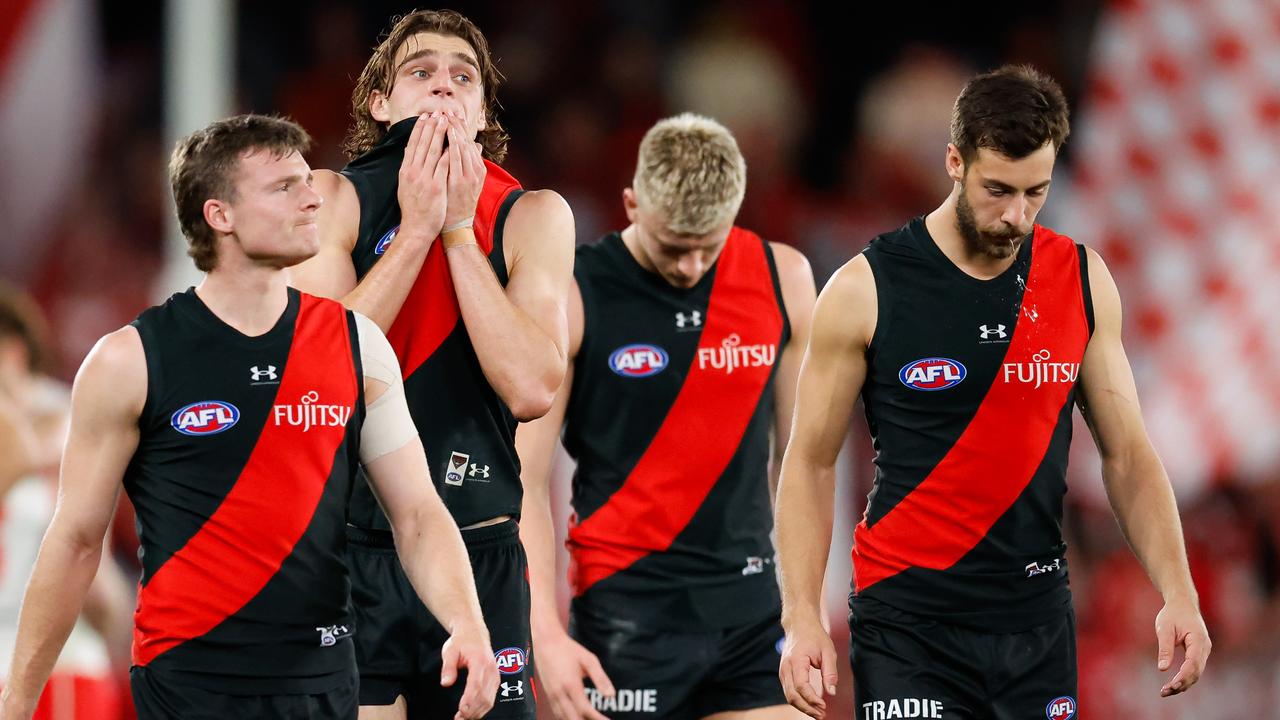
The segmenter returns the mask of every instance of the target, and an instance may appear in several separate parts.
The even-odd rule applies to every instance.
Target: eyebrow
[[[309,178],[313,177],[313,173],[310,172],[305,175],[295,173],[278,177],[265,184],[266,187],[273,187],[282,183],[289,183],[304,182]]]
[[[428,49],[426,50],[420,50],[407,56],[397,67],[396,71],[397,73],[407,65],[416,60],[426,57],[432,57],[438,54],[435,50]],[[454,52],[449,55],[455,60],[471,66],[478,74],[479,66],[477,61],[469,54],[460,52]]]
[[[984,186],[993,187],[997,189],[1008,192],[1017,192],[1017,188],[997,180],[991,179],[984,180]],[[1052,180],[1046,180],[1038,184],[1027,189],[1027,191],[1037,190],[1047,188],[1050,184]]]

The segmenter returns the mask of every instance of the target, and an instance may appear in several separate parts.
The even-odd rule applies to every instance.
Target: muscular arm
[[[789,441],[796,400],[796,390],[801,363],[808,343],[816,292],[812,270],[806,258],[794,248],[776,243],[771,243],[778,271],[785,307],[791,326],[791,339],[781,351],[775,389],[774,441],[769,473],[771,498],[776,496],[778,479],[781,471],[783,454]]]
[[[457,526],[432,485],[421,441],[414,437],[407,444],[364,465],[373,490],[390,521],[398,554],[412,585],[431,612],[451,634],[461,629],[485,629],[467,553]],[[376,389],[369,393],[371,397],[380,394]],[[375,381],[369,381],[370,386],[381,385]]]
[[[809,668],[818,668],[828,693],[833,695],[837,678],[835,651],[820,618],[822,583],[832,535],[835,462],[848,429],[849,415],[866,376],[866,350],[875,327],[876,301],[874,282],[868,263],[861,255],[839,270],[825,287],[816,304],[808,347],[800,372],[793,429],[784,458],[777,499],[776,520],[783,599],[783,623],[788,636],[779,673],[789,702],[813,717],[825,717],[826,703],[809,684]]]
[[[417,594],[450,635],[443,650],[442,685],[453,685],[460,667],[468,668],[467,685],[459,707],[463,717],[482,717],[492,705],[498,684],[498,675],[488,633],[481,611],[468,554],[456,524],[437,494],[431,481],[421,441],[415,434],[407,444],[364,465],[374,492],[391,525],[397,552],[406,573]],[[372,386],[368,396],[377,397],[378,390]]]
[[[568,301],[568,365],[563,381],[548,412],[538,419],[521,424],[516,434],[516,446],[521,462],[521,477],[524,491],[521,516],[521,536],[528,558],[531,592],[531,626],[535,637],[547,633],[563,632],[556,603],[556,562],[555,533],[550,503],[549,479],[556,448],[559,443],[572,385],[573,362],[581,343],[584,325],[581,295],[575,282],[571,284]]]
[[[130,663],[131,632],[133,627],[131,582],[107,549],[102,555],[97,571],[89,588],[83,607],[83,616],[90,626],[101,636],[116,667],[127,669]]]
[[[573,369],[571,365],[566,373],[564,386],[546,415],[536,420],[521,424],[517,432],[516,445],[520,459],[523,488],[520,534],[527,555],[531,598],[531,627],[535,638],[563,631],[557,607],[556,592],[557,586],[555,532],[549,487],[549,477],[568,402],[568,388],[572,382]]]
[[[590,677],[596,689],[608,697],[614,694],[614,688],[595,655],[570,638],[560,620],[557,599],[556,548],[549,485],[552,463],[567,410],[573,381],[573,364],[582,342],[584,320],[581,294],[576,284],[571,282],[568,298],[568,368],[550,410],[540,418],[522,424],[517,431],[516,444],[521,462],[524,491],[521,519],[521,538],[527,553],[531,594],[531,628],[534,644],[539,650],[537,669],[540,686],[555,717],[561,720],[605,720],[604,716],[592,708],[585,696],[583,678]]]
[[[292,285],[305,292],[342,301],[346,306],[373,320],[384,333],[388,331],[414,284],[432,243],[439,233],[443,222],[445,182],[443,170],[447,165],[439,162],[446,123],[428,120],[417,123],[407,145],[398,183],[402,218],[400,229],[382,257],[358,283],[351,255],[358,237],[361,213],[358,196],[352,183],[340,174],[323,170],[314,172],[314,188],[325,199],[319,211],[320,249],[316,256],[290,269]]]
[[[145,359],[140,339],[134,329],[128,326],[103,338],[89,354],[79,372],[73,388],[71,426],[62,464],[57,505],[24,597],[14,654],[3,698],[3,716],[28,718],[79,613],[101,559],[103,539],[115,507],[123,474],[139,442],[138,419],[145,401],[147,384]]]
[[[486,379],[520,421],[532,420],[548,412],[567,367],[565,303],[573,267],[574,229],[572,214],[564,200],[550,189],[524,193],[514,204],[504,226],[504,247],[509,259],[510,279],[504,292],[482,250],[473,242],[450,248],[446,252],[463,319]]]
[[[1198,600],[1188,567],[1183,536],[1175,499],[1165,470],[1150,441],[1142,418],[1134,378],[1121,341],[1121,304],[1116,286],[1102,259],[1090,249],[1088,253],[1090,286],[1094,304],[1095,328],[1081,366],[1082,411],[1097,444],[1102,461],[1102,474],[1107,494],[1122,531],[1167,604],[1156,624],[1160,642],[1159,666],[1162,671],[1170,665],[1174,644],[1186,644],[1187,661],[1176,677],[1161,690],[1165,695],[1183,691],[1197,680],[1209,651],[1209,640],[1198,610]]]
[[[372,488],[391,525],[398,556],[415,591],[451,636],[443,651],[442,684],[453,684],[459,666],[469,669],[466,689],[459,708],[463,717],[480,717],[491,707],[497,687],[497,672],[471,569],[470,560],[458,528],[434,488],[421,441],[409,415],[401,383],[399,367],[389,343],[369,319],[357,316],[365,378],[366,420],[361,432],[361,457]]]

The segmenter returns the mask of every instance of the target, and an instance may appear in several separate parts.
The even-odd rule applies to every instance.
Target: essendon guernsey
[[[617,233],[577,252],[575,275],[584,304],[584,338],[575,362],[564,444],[578,464],[573,481],[574,523],[569,532],[575,611],[655,622],[664,627],[716,628],[757,620],[778,608],[767,467],[774,410],[773,384],[779,355],[790,334],[769,244],[750,232],[734,227],[717,262],[693,289],[677,288],[639,266]]]
[[[340,304],[289,290],[288,308],[269,333],[249,338],[219,320],[190,289],[141,314],[133,324],[141,337],[147,364],[148,385],[137,450],[126,472],[124,486],[136,509],[142,567],[133,649],[133,664],[181,677],[183,682],[217,691],[241,693],[322,692],[348,680],[354,659],[345,561],[345,507],[358,461],[358,438],[364,412],[359,352],[353,318]]]
[[[870,348],[863,400],[875,447],[876,478],[863,521],[855,528],[854,593],[921,615],[945,618],[948,622],[1013,631],[1032,627],[1069,611],[1070,597],[1061,525],[1066,466],[1080,366],[1093,323],[1084,247],[1037,225],[1006,272],[990,280],[974,279],[948,261],[918,218],[900,230],[877,237],[864,252],[874,275],[878,300],[878,321]]]
[[[426,451],[436,489],[460,527],[501,515],[519,516],[522,495],[518,458],[514,448],[515,419],[486,379],[463,323],[442,242],[435,240],[413,286],[387,335],[402,368],[408,405]],[[358,278],[363,279],[393,243],[401,222],[397,193],[399,169],[416,117],[393,124],[383,141],[342,170],[357,191],[361,212],[359,236],[352,255]],[[508,279],[502,241],[502,228],[512,205],[522,193],[518,182],[498,166],[486,160],[486,176],[474,217],[473,231],[499,282],[505,286]],[[359,481],[352,496],[351,522],[359,527],[388,530],[389,524],[364,480]]]

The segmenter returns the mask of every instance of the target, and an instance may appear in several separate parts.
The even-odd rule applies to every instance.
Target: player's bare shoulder
[[[574,241],[574,221],[571,209],[566,200],[554,190],[542,189],[526,192],[517,199],[510,211],[503,230],[504,244],[510,247],[510,257],[518,258],[524,252],[532,250],[536,252],[549,245],[558,247],[559,251],[572,253]]]
[[[353,250],[358,236],[360,217],[359,199],[354,186],[348,178],[340,173],[324,169],[318,169],[313,172],[313,188],[325,200],[320,210],[321,220],[321,243],[339,245],[348,253]]]
[[[878,306],[875,280],[869,261],[860,253],[840,267],[827,282],[819,296],[815,317],[815,332],[820,330],[839,336],[841,340],[864,349],[870,345],[876,329]]]
[[[776,242],[769,242],[773,256],[786,313],[789,319],[792,332],[789,346],[798,348],[798,352],[803,352],[803,346],[807,344],[816,295],[815,281],[812,269],[808,260],[800,251],[790,246]]]
[[[780,282],[785,290],[790,285],[813,285],[813,273],[810,263],[803,253],[791,246],[778,242],[770,241],[769,245],[774,257],[775,264],[777,268]]]
[[[146,400],[148,379],[145,353],[139,333],[133,326],[125,326],[102,337],[89,352],[76,377],[73,389],[73,401],[82,406],[86,401],[96,406],[97,411],[112,414],[127,414],[133,417],[140,416]]]

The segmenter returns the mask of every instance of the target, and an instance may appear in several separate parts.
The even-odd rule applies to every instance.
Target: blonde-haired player
[[[622,193],[630,226],[578,251],[569,307],[570,367],[550,413],[520,429],[518,436],[526,494],[522,531],[530,561],[533,630],[542,690],[559,718],[791,718],[776,673],[782,635],[771,532],[770,445],[782,449],[789,431],[795,385],[815,295],[812,272],[801,253],[733,225],[745,191],[746,165],[730,131],[711,119],[687,114],[657,122],[641,142],[634,183]],[[555,605],[554,560],[547,488],[550,459],[563,425],[565,446],[578,463],[573,483],[574,522],[569,531],[573,596],[569,634],[560,624]],[[584,693],[584,675],[595,685]]]

